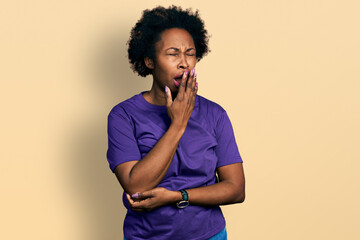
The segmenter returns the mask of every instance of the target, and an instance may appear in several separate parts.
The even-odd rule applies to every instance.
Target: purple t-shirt
[[[195,102],[195,106],[184,133],[179,143],[173,159],[165,176],[158,186],[174,191],[199,187],[210,185],[216,183],[216,168],[235,163],[242,162],[236,143],[231,123],[224,109],[217,104],[197,94]],[[120,164],[128,161],[141,160],[154,146],[167,130],[171,124],[171,120],[168,116],[166,106],[153,105],[146,101],[141,93],[116,105],[111,111],[108,117],[108,144],[107,158],[112,171]],[[191,198],[189,206],[183,209],[179,209],[174,205],[169,205],[158,208],[150,212],[136,212],[131,210],[124,194],[123,199],[127,212],[124,222],[124,235],[128,240],[149,239],[164,240],[189,239],[198,240],[207,239],[219,232],[225,227],[225,221],[219,205],[212,207],[191,205]]]

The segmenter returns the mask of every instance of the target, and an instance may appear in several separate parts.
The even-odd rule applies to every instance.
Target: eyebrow
[[[171,48],[166,49],[166,51],[170,50],[181,51],[179,49],[174,47],[169,47]],[[185,51],[188,52],[192,50],[195,50],[195,48],[190,48]]]

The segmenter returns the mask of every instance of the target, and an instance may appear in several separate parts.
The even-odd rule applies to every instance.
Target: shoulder
[[[139,95],[134,95],[134,96],[119,103],[114,106],[110,111],[108,115],[108,119],[109,121],[112,119],[117,118],[115,119],[122,118],[123,120],[127,119],[131,119],[132,112],[137,110],[139,108],[137,107]]]
[[[220,124],[221,126],[222,119],[227,116],[227,114],[224,108],[219,104],[202,96],[198,95],[197,96],[197,103],[195,107],[196,109],[196,113],[193,117],[198,120],[196,121],[201,121],[206,125],[212,126],[212,128],[217,128]]]
[[[205,110],[209,112],[209,113],[213,113],[217,114],[221,113],[226,112],[224,108],[217,103],[206,98],[202,96],[198,95],[197,94],[198,104],[199,108],[201,108],[201,110]]]
[[[198,103],[197,105],[198,109],[198,113],[202,116],[209,120],[214,124],[216,124],[223,115],[226,115],[226,110],[221,106],[217,103],[206,98],[202,96],[198,95],[197,98]]]

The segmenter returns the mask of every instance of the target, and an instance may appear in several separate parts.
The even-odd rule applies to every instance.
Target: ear
[[[154,67],[154,63],[153,59],[149,58],[150,57],[145,57],[144,60],[145,64],[149,69],[153,69]]]

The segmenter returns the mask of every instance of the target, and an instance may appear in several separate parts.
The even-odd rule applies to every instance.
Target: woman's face
[[[157,90],[164,91],[165,86],[169,87],[171,91],[176,93],[180,84],[181,78],[183,74],[186,70],[190,71],[196,66],[196,49],[191,35],[186,30],[177,28],[166,29],[161,35],[161,39],[155,44],[155,60],[145,60],[148,64],[153,70],[154,86]]]

